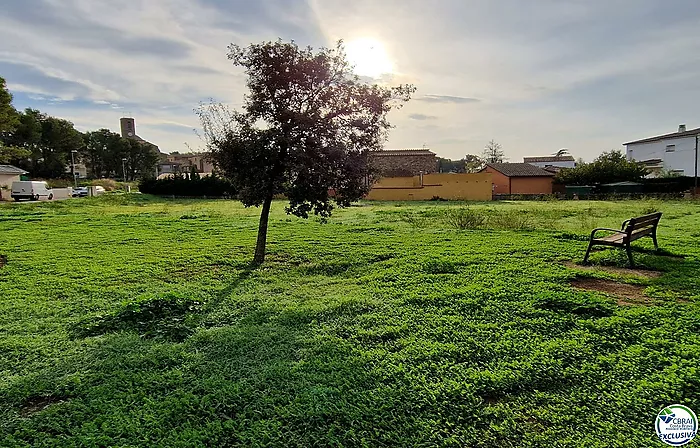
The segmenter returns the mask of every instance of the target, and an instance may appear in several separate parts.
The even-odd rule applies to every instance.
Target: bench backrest
[[[639,237],[649,235],[654,233],[662,215],[661,211],[639,217],[633,218],[628,221],[624,231],[630,236],[637,237],[635,239]]]

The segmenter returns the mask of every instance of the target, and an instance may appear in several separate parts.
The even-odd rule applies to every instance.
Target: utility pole
[[[123,177],[125,183],[127,181],[126,177],[125,164],[126,160],[127,162],[127,158],[122,158]]]
[[[695,142],[695,155],[694,176],[694,194],[698,194],[698,147],[700,136],[700,135],[696,135]]]
[[[73,181],[74,179],[74,185],[77,190],[77,179],[75,170],[75,166],[74,155],[77,151],[78,150],[71,150],[72,171]]]

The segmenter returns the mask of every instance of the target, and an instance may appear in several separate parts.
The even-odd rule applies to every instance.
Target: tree
[[[146,178],[155,177],[155,170],[159,160],[159,154],[157,148],[152,144],[131,139],[121,139],[126,141],[127,151],[125,156],[126,160],[127,173],[129,180],[134,181],[137,177]]]
[[[501,145],[493,140],[491,140],[486,146],[483,152],[483,158],[485,163],[503,163],[505,159],[505,155]]]
[[[443,158],[438,158],[438,166],[439,172],[446,173],[465,173],[465,160],[454,160]]]
[[[567,148],[563,148],[554,153],[553,155],[558,158],[565,156],[570,155],[569,151]]]
[[[33,176],[52,178],[60,177],[65,175],[65,168],[70,159],[70,151],[75,150],[81,150],[83,143],[82,134],[76,130],[71,122],[44,114],[37,110],[28,108],[20,115],[18,126],[8,139],[10,145],[21,148],[29,152],[28,160],[19,160],[18,166],[26,169],[31,172]]]
[[[647,169],[642,165],[637,162],[631,160],[627,160],[626,156],[620,150],[613,150],[603,153],[591,163],[579,163],[575,168],[567,169],[563,169],[555,176],[555,182],[570,185],[590,185],[628,181],[638,181],[648,174]]]
[[[122,167],[121,160],[126,156],[128,144],[120,135],[112,132],[108,129],[101,129],[96,131],[85,133],[84,140],[85,145],[81,155],[92,177],[99,178],[106,176],[115,176],[121,172]]]
[[[484,168],[484,160],[480,157],[476,155],[471,154],[467,154],[464,159],[465,167],[465,173],[476,173],[480,171]]]
[[[381,150],[391,124],[387,120],[388,111],[409,99],[415,88],[409,85],[390,88],[363,83],[351,70],[341,42],[333,49],[322,48],[317,51],[280,40],[251,45],[245,48],[231,44],[228,57],[235,65],[245,68],[249,93],[245,98],[241,112],[233,111],[218,103],[197,110],[204,129],[204,137],[214,161],[238,190],[240,199],[245,206],[262,206],[253,263],[258,264],[264,262],[269,214],[273,195],[283,193],[289,201],[286,212],[306,219],[312,211],[323,219],[330,217],[333,207],[332,200],[341,208],[362,197],[369,190],[371,171],[367,163],[369,151]]]
[[[13,146],[7,145],[6,142],[15,131],[19,124],[19,114],[12,105],[12,96],[6,86],[5,78],[0,77],[0,163],[8,163],[13,160],[26,158],[31,154],[27,150]]]

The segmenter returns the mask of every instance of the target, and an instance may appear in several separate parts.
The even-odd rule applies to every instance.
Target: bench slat
[[[621,243],[626,237],[626,235],[624,234],[615,234],[606,237],[600,238],[596,238],[595,241],[602,241],[614,243],[619,242]]]
[[[639,229],[641,230],[636,230],[630,234],[630,241],[634,241],[642,237],[646,236],[651,235],[655,232],[653,227],[648,227],[650,228]]]
[[[631,219],[628,225],[628,227],[638,228],[643,227],[649,226],[653,226],[657,225],[661,217],[660,213],[656,214],[653,214]]]

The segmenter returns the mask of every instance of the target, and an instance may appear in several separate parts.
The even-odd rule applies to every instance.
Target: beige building
[[[214,166],[208,154],[206,153],[192,153],[188,154],[171,154],[167,155],[167,161],[168,163],[178,167],[179,172],[186,173],[190,172],[193,166],[198,173],[210,173],[214,170]]]
[[[12,183],[13,182],[21,180],[21,176],[28,173],[27,171],[21,169],[11,165],[0,165],[0,188],[10,188]]]

